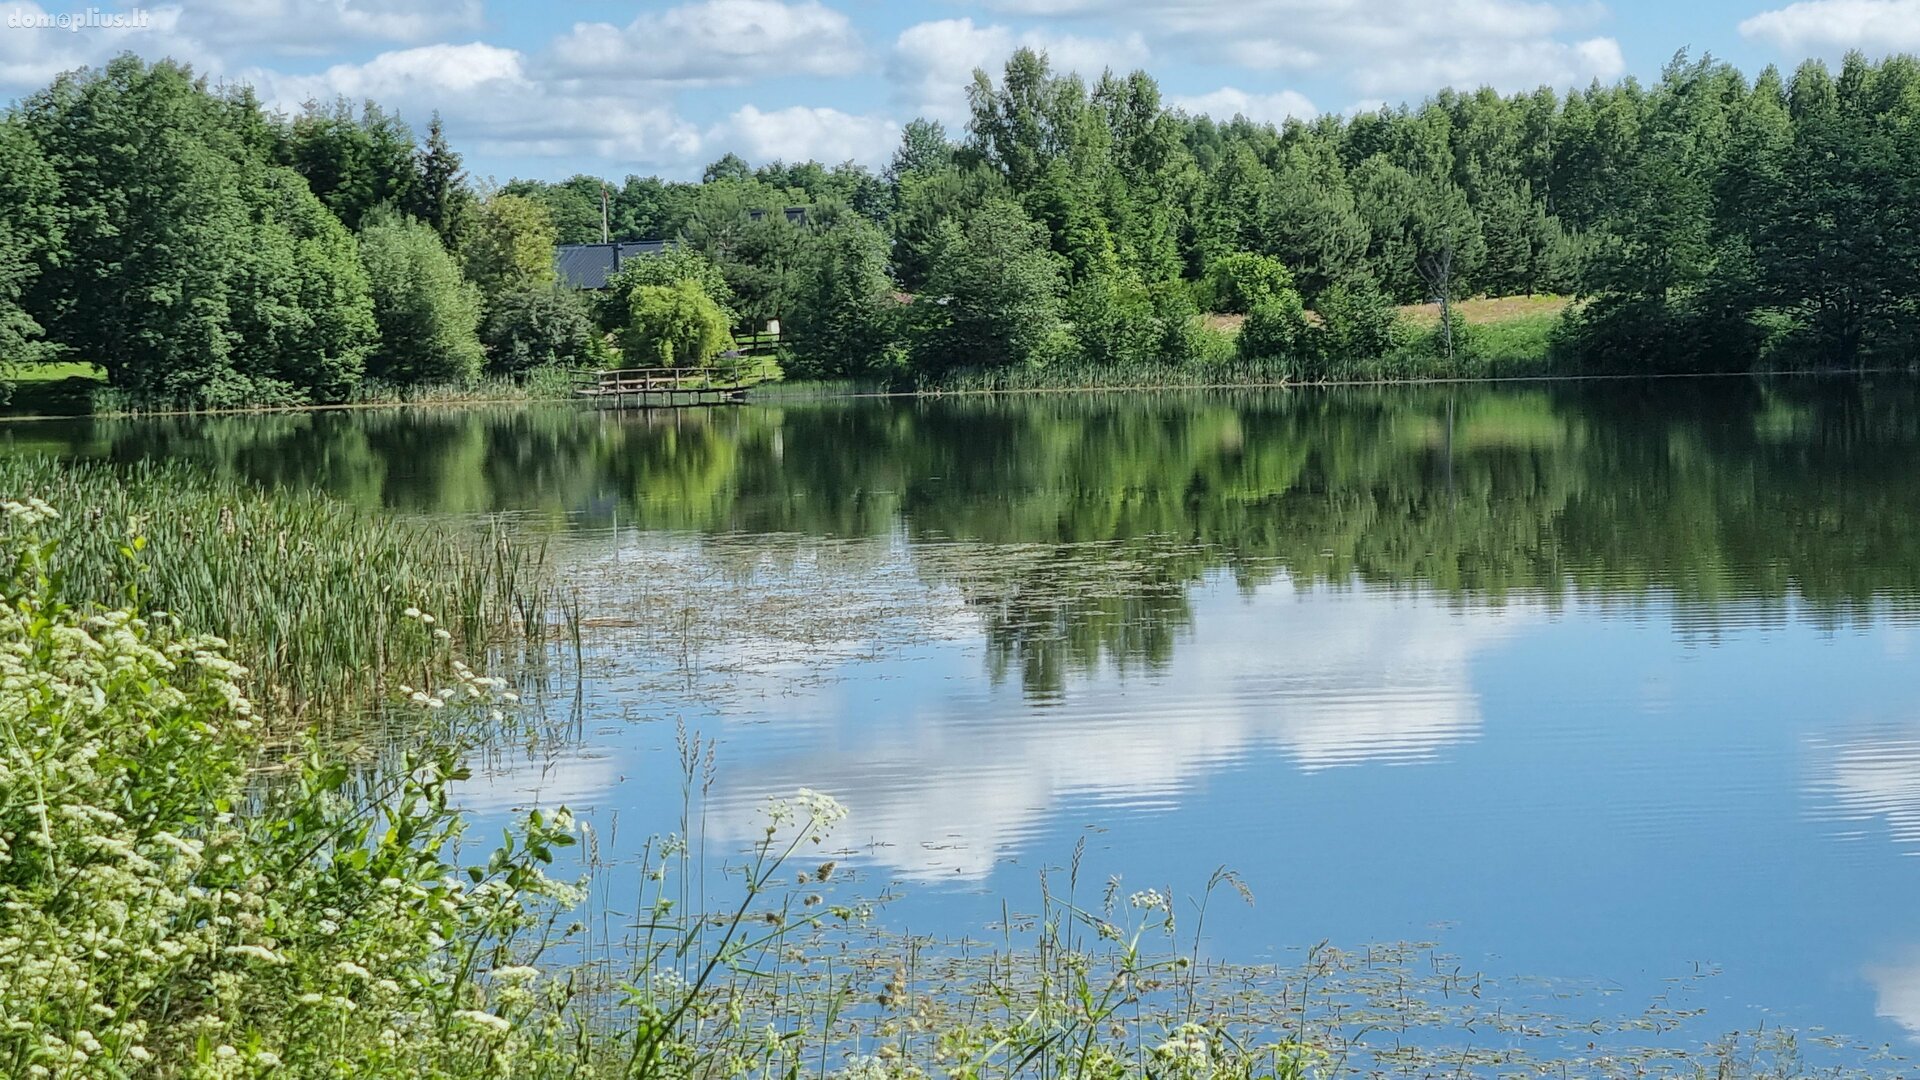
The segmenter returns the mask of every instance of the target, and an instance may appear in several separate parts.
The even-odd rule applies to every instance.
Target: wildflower
[[[371,971],[360,965],[346,960],[335,964],[333,969],[336,974],[361,980],[368,981],[372,979]]]
[[[411,619],[420,619],[423,613],[418,607],[410,606],[403,611],[404,616]]]
[[[1158,890],[1151,888],[1133,893],[1129,899],[1130,905],[1136,908],[1149,911],[1168,908],[1167,900]]]
[[[443,628],[435,627],[432,633],[435,640],[446,641],[450,640],[452,635],[448,631]]]
[[[511,1030],[511,1022],[504,1018],[487,1012],[467,1009],[456,1011],[452,1014],[454,1019],[462,1021],[473,1026],[487,1029],[503,1034]]]
[[[278,1055],[270,1051],[262,1050],[256,1052],[253,1056],[254,1064],[268,1068],[277,1068],[282,1067],[283,1061]]]
[[[242,956],[258,960],[264,963],[279,965],[287,962],[280,955],[264,947],[257,945],[246,944],[229,946],[222,950],[225,955]]]
[[[538,969],[527,965],[514,965],[495,969],[492,974],[496,980],[514,983],[533,980],[539,975]]]

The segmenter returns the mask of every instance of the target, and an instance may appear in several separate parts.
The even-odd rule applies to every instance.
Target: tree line
[[[1695,371],[1882,364],[1912,355],[1920,252],[1920,65],[1908,56],[1747,76],[1715,59],[1678,56],[1650,86],[1631,78],[1570,93],[1441,92],[1421,104],[1277,125],[1188,115],[1169,106],[1144,72],[1085,81],[1022,49],[997,76],[975,72],[965,131],[913,120],[886,169],[720,159],[695,183],[640,177],[476,184],[434,121],[423,140],[378,105],[314,104],[290,117],[264,110],[245,88],[211,88],[184,66],[128,58],[60,77],[0,120],[0,354],[11,360],[68,358],[100,362],[114,383],[145,395],[218,404],[341,399],[369,383],[452,382],[564,363],[699,364],[732,346],[732,335],[780,322],[783,366],[806,377],[937,378],[963,368],[1256,364],[1292,376],[1361,371],[1393,354],[1450,355],[1473,337],[1451,317],[1431,336],[1411,332],[1395,305],[1544,292],[1577,294],[1552,342],[1555,367],[1569,371]],[[588,299],[554,287],[553,245],[594,241],[673,239],[669,256],[631,261],[608,289]],[[1201,313],[1245,315],[1237,336],[1209,330]]]

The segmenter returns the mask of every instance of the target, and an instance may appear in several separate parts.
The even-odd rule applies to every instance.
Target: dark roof
[[[797,207],[788,207],[781,211],[787,222],[793,224],[806,224],[808,215],[808,208],[803,206]],[[749,219],[756,222],[765,218],[771,211],[764,209],[750,209],[749,214]]]
[[[629,259],[659,255],[674,245],[672,240],[642,240],[595,244],[560,245],[556,248],[555,267],[560,281],[567,286],[580,289],[600,289],[605,287],[609,278]]]

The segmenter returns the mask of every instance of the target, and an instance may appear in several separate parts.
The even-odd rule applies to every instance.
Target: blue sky
[[[560,178],[578,171],[694,177],[704,163],[732,150],[756,163],[773,158],[883,163],[904,121],[923,114],[962,127],[964,82],[974,66],[994,68],[1019,45],[1042,46],[1059,66],[1096,76],[1103,67],[1150,70],[1174,105],[1226,118],[1238,112],[1266,120],[1419,99],[1441,86],[1491,85],[1506,91],[1655,73],[1678,48],[1712,52],[1747,68],[1864,51],[1920,50],[1920,0],[1158,0],[642,0],[587,0],[573,4],[470,0],[186,0],[149,4],[0,0],[0,96],[29,93],[59,71],[130,51],[185,60],[217,79],[251,83],[269,102],[291,110],[308,99],[374,98],[420,125],[437,109],[476,176]]]

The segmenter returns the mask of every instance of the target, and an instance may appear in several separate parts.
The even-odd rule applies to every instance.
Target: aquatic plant
[[[323,702],[374,699],[385,686],[419,668],[442,644],[427,635],[393,633],[392,616],[410,605],[445,614],[437,631],[471,656],[524,638],[545,642],[551,584],[543,545],[522,543],[503,529],[405,520],[360,510],[313,491],[263,490],[239,481],[209,478],[181,465],[139,464],[123,468],[24,457],[0,461],[0,494],[67,507],[68,515],[40,526],[63,554],[55,592],[65,604],[114,606],[131,599],[144,609],[166,611],[186,625],[234,643],[249,671],[248,692],[296,712]]]

